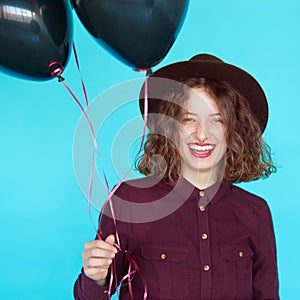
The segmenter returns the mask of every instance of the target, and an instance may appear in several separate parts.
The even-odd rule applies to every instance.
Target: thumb
[[[111,244],[112,246],[115,242],[115,236],[112,234],[108,236],[105,240],[105,242]]]

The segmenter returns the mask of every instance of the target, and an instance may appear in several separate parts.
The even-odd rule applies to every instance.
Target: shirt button
[[[206,265],[203,267],[204,271],[209,271],[210,270],[210,266],[208,265]]]
[[[161,257],[162,260],[165,260],[167,256],[165,253],[162,253],[160,257]]]
[[[200,191],[199,193],[200,197],[202,197],[206,194],[205,193],[204,191]]]
[[[204,241],[205,240],[208,238],[208,235],[205,233],[203,233],[201,237]]]
[[[239,257],[243,257],[244,255],[244,254],[241,250],[239,253]]]
[[[201,212],[204,212],[205,210],[205,206],[200,206],[199,208]]]

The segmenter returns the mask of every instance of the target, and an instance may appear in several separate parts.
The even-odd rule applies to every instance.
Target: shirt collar
[[[200,189],[196,187],[184,178],[182,176],[179,180],[174,188],[174,192],[181,198],[185,198],[187,202],[195,201],[195,199],[199,199],[199,206],[205,206],[211,203],[215,203],[231,188],[231,184],[227,184],[223,182],[217,182],[210,186],[204,189]]]

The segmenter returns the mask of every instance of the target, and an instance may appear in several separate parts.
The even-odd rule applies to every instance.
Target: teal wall
[[[0,132],[0,232],[1,239],[0,256],[0,298],[12,300],[67,300],[72,299],[73,284],[81,267],[81,253],[84,242],[95,237],[93,225],[96,221],[97,210],[93,209],[92,224],[87,209],[87,201],[82,193],[73,170],[72,147],[74,134],[81,112],[64,87],[55,80],[44,82],[27,81],[0,73],[0,101],[1,105]],[[288,300],[298,299],[300,261],[298,251],[300,243],[299,222],[300,197],[297,192],[299,164],[299,124],[300,98],[299,94],[300,44],[300,2],[296,0],[281,1],[277,0],[213,0],[209,1],[191,0],[185,23],[179,36],[169,54],[158,66],[189,58],[195,54],[205,52],[219,56],[224,60],[242,67],[256,77],[264,88],[269,101],[270,117],[265,136],[272,149],[279,171],[268,179],[242,185],[247,189],[265,198],[268,202],[272,212],[277,239],[281,298]],[[82,71],[90,99],[94,99],[104,91],[128,80],[143,77],[118,61],[93,41],[74,14],[74,39],[76,43]],[[109,138],[120,125],[118,115],[112,115],[111,124],[99,139],[104,169],[108,175],[111,186],[119,180],[112,171]],[[66,81],[83,101],[78,74],[73,56],[64,74]],[[126,116],[126,108],[129,119],[138,113],[136,105],[131,104],[123,108],[122,116]],[[120,156],[124,155],[120,146]],[[133,155],[131,150],[130,161]]]

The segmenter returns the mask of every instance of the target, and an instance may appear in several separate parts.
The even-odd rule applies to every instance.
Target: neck
[[[215,169],[202,170],[198,170],[190,171],[192,170],[187,171],[183,169],[182,170],[182,176],[192,184],[199,189],[205,189],[211,186],[217,182],[221,182],[224,175],[224,173],[225,169],[221,168],[213,168]],[[222,172],[219,170],[223,170]]]
[[[193,185],[199,189],[202,190],[207,188],[211,186],[217,182],[218,181],[217,178],[209,177],[205,174],[202,174],[198,173],[197,176],[190,176],[190,174],[183,175],[183,177]]]

